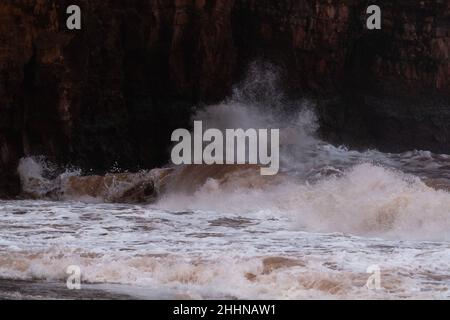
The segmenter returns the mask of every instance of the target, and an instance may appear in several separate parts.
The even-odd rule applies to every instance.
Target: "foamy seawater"
[[[221,213],[201,211],[169,211],[145,206],[106,204],[88,204],[72,202],[20,201],[2,201],[0,205],[0,276],[4,279],[30,280],[66,284],[66,267],[77,264],[82,269],[82,284],[109,292],[120,293],[139,298],[190,298],[203,299],[218,298],[239,299],[368,298],[412,298],[445,299],[450,297],[450,243],[417,241],[370,239],[337,233],[322,234],[300,231],[293,227],[293,219],[272,214],[264,210],[245,214]],[[381,270],[381,290],[370,290],[365,287],[368,278],[367,267],[377,264]]]

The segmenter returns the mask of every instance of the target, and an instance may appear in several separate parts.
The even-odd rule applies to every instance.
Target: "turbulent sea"
[[[371,150],[360,152],[330,145],[316,136],[316,121],[312,106],[304,101],[287,109],[298,110],[286,117],[284,100],[272,93],[260,100],[261,93],[256,90],[259,98],[237,91],[229,101],[199,110],[194,116],[214,128],[281,128],[281,172],[277,177],[263,178],[253,167],[241,166],[223,168],[199,166],[174,168],[169,183],[153,202],[135,204],[116,203],[108,194],[121,193],[121,184],[111,183],[96,194],[99,187],[84,186],[88,195],[72,191],[65,180],[79,176],[79,172],[66,172],[55,178],[46,177],[47,167],[36,158],[23,159],[19,167],[24,191],[33,195],[33,200],[0,201],[0,298],[15,299],[31,298],[118,299],[136,298],[153,299],[450,299],[450,156],[421,151],[389,154]],[[66,289],[67,266],[79,266],[81,270],[81,290]],[[366,284],[374,269],[379,269],[379,288],[368,288]],[[249,85],[252,93],[260,86],[258,77]],[[47,197],[58,183],[58,197]],[[126,184],[134,183],[132,174]],[[283,104],[283,112],[276,108]],[[93,181],[82,180],[86,185]]]

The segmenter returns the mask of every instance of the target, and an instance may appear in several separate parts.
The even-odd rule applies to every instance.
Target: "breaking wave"
[[[292,219],[292,224],[296,229],[317,232],[341,232],[364,236],[432,240],[450,239],[450,195],[447,191],[450,179],[450,157],[423,151],[414,151],[401,154],[387,154],[372,150],[359,152],[333,146],[318,138],[316,132],[318,126],[313,104],[308,101],[291,101],[279,92],[277,73],[271,68],[265,68],[262,72],[257,64],[250,69],[250,77],[236,88],[232,97],[222,103],[198,109],[191,119],[202,120],[206,127],[222,129],[231,128],[279,128],[281,133],[281,173],[274,177],[261,177],[257,166],[186,166],[133,173],[111,174],[103,176],[81,176],[79,172],[65,172],[55,177],[51,174],[53,166],[48,164],[41,158],[25,158],[20,162],[19,171],[24,193],[40,199],[44,198],[106,202],[147,203],[151,206],[171,210],[196,210],[237,213],[247,215],[257,212],[268,212]]]

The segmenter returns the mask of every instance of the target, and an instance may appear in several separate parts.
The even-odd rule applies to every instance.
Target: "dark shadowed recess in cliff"
[[[376,32],[361,30],[362,18],[357,16],[364,8],[364,3],[354,12],[355,16],[351,21],[349,33],[355,35],[354,40],[348,44],[348,52],[345,62],[341,85],[335,98],[320,104],[321,128],[326,138],[332,142],[345,144],[362,149],[370,147],[389,152],[399,152],[409,150],[430,150],[437,153],[450,153],[450,66],[449,62],[450,34],[450,3],[443,1],[428,1],[421,4],[411,1],[383,3],[383,29]]]
[[[234,80],[241,79],[247,75],[241,70],[247,70],[249,64],[255,61],[267,62],[278,67],[284,84],[283,88],[288,95],[293,98],[302,98],[306,95],[319,94],[323,95],[334,86],[330,86],[331,81],[330,77],[314,77],[315,70],[313,66],[317,64],[323,52],[319,52],[321,48],[309,49],[298,46],[293,41],[297,32],[295,24],[300,21],[307,25],[314,16],[314,3],[286,1],[263,1],[236,1],[231,17],[232,21],[232,30],[237,59],[237,65]],[[299,21],[292,17],[298,14],[302,17]]]
[[[168,60],[172,34],[170,21],[155,22],[151,14],[162,14],[173,15],[174,7],[155,8],[156,3],[151,1],[135,1],[128,3],[103,4],[96,2],[89,6],[80,0],[80,5],[84,10],[84,28],[76,34],[64,48],[65,78],[59,80],[66,91],[68,107],[66,120],[61,134],[66,140],[53,150],[26,152],[26,154],[42,154],[59,163],[75,165],[91,172],[102,173],[112,169],[133,170],[164,165],[167,161],[168,145],[172,131],[179,127],[186,127],[193,101],[191,96],[177,95],[168,70],[169,64]],[[152,41],[149,37],[156,27],[156,23],[160,23],[156,40]],[[50,105],[57,106],[62,102],[58,101]]]

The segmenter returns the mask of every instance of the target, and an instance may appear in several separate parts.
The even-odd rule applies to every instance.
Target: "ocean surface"
[[[124,187],[120,181],[108,180],[77,180],[77,191],[73,190],[73,179],[81,178],[82,172],[71,169],[59,173],[41,158],[24,158],[18,168],[24,192],[31,196],[20,200],[0,201],[0,298],[13,299],[350,299],[450,299],[450,156],[418,151],[390,154],[374,150],[358,151],[331,145],[316,136],[317,124],[313,106],[304,100],[290,106],[272,90],[261,100],[260,83],[271,76],[264,74],[234,93],[233,97],[221,104],[201,109],[192,118],[202,120],[212,128],[281,128],[281,173],[274,178],[262,178],[254,168],[243,166],[225,168],[198,166],[174,168],[156,200],[146,203],[132,204],[116,203],[110,195],[121,193]],[[68,266],[78,266],[81,272],[81,290],[70,290],[66,287]],[[154,179],[153,172],[143,172],[138,179]],[[125,179],[128,186],[137,177],[131,174]]]

